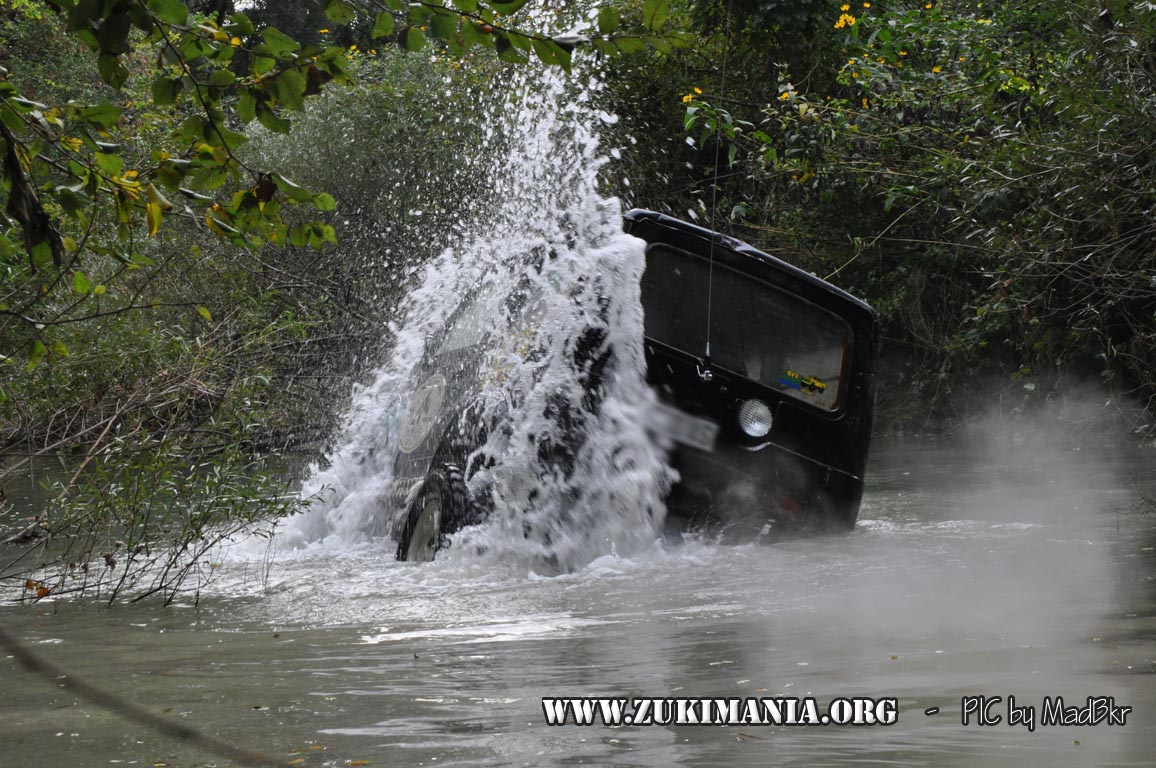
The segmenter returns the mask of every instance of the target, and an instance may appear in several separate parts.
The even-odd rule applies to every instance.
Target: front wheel
[[[449,545],[447,535],[453,533],[469,522],[469,501],[468,492],[460,468],[447,464],[430,471],[426,477],[419,493],[411,505],[398,541],[396,559],[400,561],[428,562],[433,560],[437,551]]]

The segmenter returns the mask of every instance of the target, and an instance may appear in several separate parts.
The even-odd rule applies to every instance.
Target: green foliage
[[[1156,405],[1156,292],[1151,258],[1156,230],[1146,212],[1156,203],[1150,152],[1156,133],[1148,116],[1156,96],[1149,74],[1156,16],[1142,7],[1111,9],[1086,1],[1062,8],[1049,4],[838,2],[797,6],[798,18],[771,2],[701,2],[691,4],[700,33],[692,52],[615,62],[617,107],[638,144],[629,146],[621,172],[630,175],[632,187],[620,191],[632,202],[706,219],[869,298],[881,312],[892,351],[903,363],[884,376],[884,392],[904,389],[929,411],[948,411],[955,390],[1029,370],[1036,381],[1063,375],[1101,377],[1112,390]]]
[[[354,362],[377,353],[399,275],[423,258],[432,220],[461,214],[451,201],[434,205],[425,192],[454,177],[464,202],[484,196],[484,180],[462,159],[480,142],[467,106],[442,97],[447,77],[466,77],[475,86],[491,87],[498,67],[531,59],[568,69],[575,46],[596,43],[612,53],[634,46],[664,45],[662,4],[647,4],[650,28],[608,14],[594,40],[556,39],[518,29],[520,2],[311,2],[284,4],[183,3],[176,0],[66,0],[57,6],[24,0],[0,18],[6,46],[0,54],[0,149],[0,368],[0,442],[36,454],[64,454],[72,477],[58,489],[53,509],[28,529],[46,534],[33,597],[96,589],[112,597],[143,577],[171,599],[190,574],[204,574],[206,546],[245,523],[291,512],[276,483],[255,468],[253,456],[322,440],[335,414],[312,407],[345,396]],[[403,259],[382,258],[382,228],[405,254]],[[404,58],[404,50],[433,49],[430,56]],[[209,16],[189,9],[211,5]]]
[[[256,21],[245,12],[220,11],[213,16],[195,15],[181,0],[62,0],[56,17],[27,0],[15,25],[47,24],[56,35],[84,45],[107,89],[96,98],[39,101],[23,93],[17,76],[0,75],[0,150],[7,215],[0,220],[0,268],[7,271],[0,313],[49,347],[52,326],[62,320],[61,305],[53,300],[58,287],[72,282],[66,273],[85,261],[110,274],[102,283],[113,296],[121,273],[114,264],[133,265],[142,241],[157,237],[166,221],[177,216],[200,222],[207,231],[240,248],[307,244],[318,249],[337,241],[331,225],[321,222],[287,224],[284,214],[293,205],[307,205],[321,212],[332,210],[333,197],[299,189],[276,170],[247,164],[238,153],[251,123],[286,134],[307,101],[332,84],[349,83],[349,64],[359,45],[335,44],[338,36],[368,41],[364,46],[396,44],[412,52],[433,41],[448,54],[462,56],[474,49],[491,49],[505,62],[524,62],[532,58],[568,69],[575,42],[522,31],[510,23],[525,2],[354,2],[329,0],[314,9],[343,30],[311,29],[300,40],[267,22],[278,15],[276,4],[258,4]],[[645,2],[646,38],[661,41],[657,33],[669,14],[666,2]],[[605,31],[594,42],[613,52],[644,36],[611,35],[614,26],[606,16]],[[65,309],[73,322],[84,302]]]

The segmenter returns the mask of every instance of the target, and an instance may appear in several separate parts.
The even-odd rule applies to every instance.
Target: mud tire
[[[448,536],[472,522],[471,507],[469,496],[462,472],[456,465],[445,464],[430,471],[423,482],[421,489],[409,508],[404,526],[398,539],[396,557],[397,561],[432,561],[437,551],[446,548],[449,544]]]

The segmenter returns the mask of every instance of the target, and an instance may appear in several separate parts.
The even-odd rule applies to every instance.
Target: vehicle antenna
[[[719,164],[719,154],[721,146],[721,128],[720,119],[716,111],[715,124],[716,143],[714,160],[711,209],[709,214],[711,234],[709,246],[707,308],[704,365],[699,374],[703,381],[710,382],[714,377],[710,369],[711,349],[710,350],[713,288],[713,271],[715,242],[718,237],[716,223]],[[724,38],[724,47],[721,74],[722,92],[726,91],[729,48],[729,32],[731,21],[729,14],[723,30]]]

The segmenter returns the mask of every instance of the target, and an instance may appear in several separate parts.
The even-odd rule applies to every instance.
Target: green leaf
[[[172,25],[184,25],[188,20],[188,10],[186,6],[178,0],[148,0],[147,4],[149,8],[157,18],[166,23]]]
[[[94,160],[101,171],[106,175],[112,177],[116,177],[120,175],[123,169],[123,161],[118,155],[98,152],[94,154]]]
[[[210,311],[206,307],[202,306],[197,306],[197,311],[200,316],[207,322],[212,322],[212,316]]]
[[[74,187],[57,187],[56,192],[58,202],[68,215],[74,218],[81,219],[83,215],[83,210],[87,201],[78,194],[83,188],[83,184],[79,184]]]
[[[91,283],[85,274],[82,271],[78,270],[73,273],[73,291],[78,295],[87,295],[91,290]]]
[[[253,74],[260,75],[266,74],[273,69],[276,63],[275,59],[270,56],[259,54],[255,54],[250,61],[250,68]]]
[[[46,347],[40,340],[32,340],[30,349],[26,366],[26,370],[30,371],[34,369],[39,365],[47,351]]]
[[[256,118],[256,100],[252,90],[247,88],[239,90],[237,112],[238,116],[244,123],[248,123]]]
[[[105,102],[98,105],[91,106],[81,109],[78,116],[81,121],[97,125],[105,129],[112,129],[119,121],[124,109]]]
[[[49,241],[46,239],[39,242],[32,247],[31,253],[33,264],[37,267],[43,267],[52,262],[53,256],[51,245]]]
[[[118,55],[107,53],[102,53],[98,58],[98,70],[104,82],[113,88],[119,90],[126,81],[129,75],[128,71],[121,62]]]
[[[311,201],[314,197],[312,193],[306,189],[292,182],[279,174],[273,174],[273,180],[278,189],[288,197],[295,202],[302,203]]]
[[[494,43],[500,59],[511,63],[522,64],[527,62],[528,58],[515,47],[510,39],[509,35],[502,31],[496,31],[494,37]]]
[[[535,53],[543,63],[551,65],[558,65],[569,71],[571,60],[570,52],[563,48],[552,40],[544,40],[534,39],[531,41]]]
[[[274,81],[278,101],[285,107],[293,110],[300,111],[304,109],[304,96],[307,85],[306,76],[298,69],[286,69],[279,74]]]
[[[104,3],[100,0],[77,0],[69,9],[66,29],[70,32],[75,32],[95,27],[97,20],[104,14]]]
[[[472,14],[477,12],[478,8],[478,0],[453,0],[453,3],[456,8],[463,13]]]
[[[662,53],[670,53],[673,48],[672,44],[665,38],[657,36],[646,36],[642,38],[644,42],[654,49]]]
[[[621,21],[619,11],[613,7],[607,6],[600,9],[598,15],[598,30],[600,35],[608,35],[613,33],[619,26]]]
[[[447,39],[457,31],[460,18],[458,14],[447,11],[433,13],[430,22],[430,29],[435,36],[441,39]]]
[[[513,31],[507,30],[504,35],[512,46],[517,49],[528,53],[531,49],[532,45],[532,38],[526,35]]]
[[[355,18],[356,10],[350,3],[345,0],[327,0],[325,12],[329,20],[335,24],[342,25],[348,24]]]
[[[388,11],[382,11],[377,14],[371,32],[371,39],[378,39],[388,37],[393,34],[395,23],[392,13]]]
[[[236,13],[231,16],[225,26],[225,31],[232,35],[243,37],[249,36],[253,34],[255,29],[250,17],[243,13]]]
[[[336,202],[334,197],[327,193],[320,193],[312,197],[313,204],[318,211],[332,211],[336,209]]]
[[[613,41],[595,38],[591,42],[592,44],[597,50],[606,55],[617,55],[620,51]]]
[[[113,13],[105,19],[96,33],[102,52],[116,56],[125,53],[129,50],[128,35],[132,25],[130,18],[127,13]]]
[[[265,51],[277,57],[281,57],[298,49],[300,45],[297,41],[281,32],[273,27],[267,27],[262,33]]]
[[[643,22],[646,27],[651,30],[657,30],[671,17],[671,4],[670,0],[644,0],[643,7]]]
[[[307,225],[299,225],[292,228],[289,232],[289,244],[295,247],[305,247],[308,243],[308,238],[311,228]]]
[[[332,226],[322,223],[315,222],[312,226],[314,232],[322,242],[327,242],[337,246],[337,241],[335,231]],[[320,243],[315,247],[321,247]]]
[[[404,44],[405,50],[412,52],[420,51],[425,45],[426,40],[424,36],[416,26],[411,26],[407,28],[405,35]]]
[[[256,112],[257,119],[266,129],[279,133],[288,133],[291,128],[291,122],[276,115],[274,111],[264,102],[258,102]]]
[[[620,52],[625,54],[636,53],[647,49],[646,43],[641,39],[637,37],[622,37],[615,38],[614,42]]]
[[[489,4],[493,9],[503,14],[511,14],[521,9],[529,0],[513,0],[509,2],[499,2],[492,0]]]
[[[152,86],[153,103],[158,106],[168,106],[174,104],[177,96],[181,90],[183,86],[182,82],[180,78],[169,78],[161,75],[154,79]]]
[[[224,87],[231,85],[235,82],[236,78],[235,74],[230,69],[218,69],[211,74],[209,78],[210,85]]]

